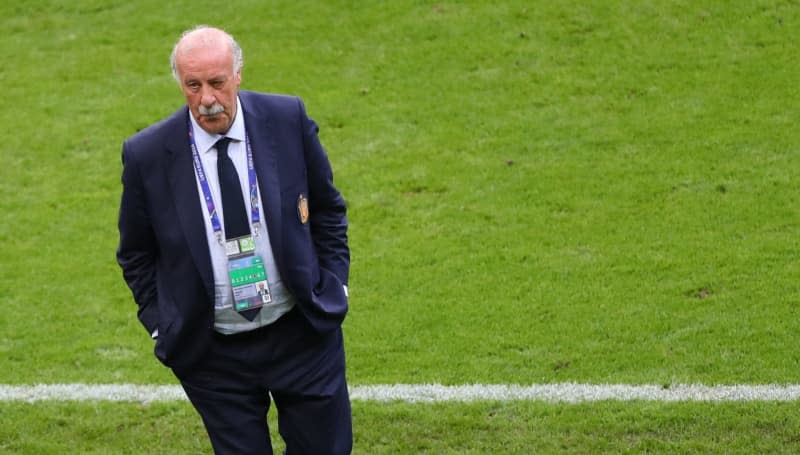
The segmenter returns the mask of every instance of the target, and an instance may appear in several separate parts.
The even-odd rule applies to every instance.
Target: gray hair
[[[188,35],[201,30],[217,30],[223,34],[228,41],[231,48],[231,52],[233,57],[233,73],[236,74],[241,71],[244,62],[242,49],[233,37],[223,30],[206,25],[199,25],[183,32],[173,48],[170,58],[170,62],[173,78],[180,84],[181,82],[178,73],[176,63],[176,56],[179,46],[185,37]],[[212,37],[204,37],[201,41],[202,44],[207,45],[214,43],[216,39]]]

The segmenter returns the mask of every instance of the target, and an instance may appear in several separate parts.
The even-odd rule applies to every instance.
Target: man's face
[[[227,132],[233,122],[236,112],[236,98],[241,81],[241,73],[233,73],[233,57],[229,46],[222,45],[209,47],[198,47],[176,55],[176,68],[189,109],[199,125],[206,131],[213,134],[223,134]]]

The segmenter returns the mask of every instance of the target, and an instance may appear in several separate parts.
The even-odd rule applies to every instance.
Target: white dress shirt
[[[224,245],[219,242],[214,232],[200,183],[196,175],[199,202],[203,210],[208,243],[212,261],[215,289],[215,330],[224,333],[233,333],[251,330],[272,323],[294,306],[294,300],[283,284],[275,263],[266,226],[269,221],[265,217],[259,189],[258,202],[261,222],[256,239],[256,251],[264,260],[272,302],[262,307],[257,318],[252,321],[248,321],[233,309],[233,294],[228,274],[227,257]],[[214,145],[223,135],[208,133],[199,126],[193,116],[190,114],[194,138],[207,181],[221,224],[224,230],[224,216],[217,172],[217,154]],[[251,204],[249,193],[245,123],[241,104],[237,96],[237,111],[232,125],[224,136],[232,139],[228,147],[228,153],[237,171],[247,210],[248,221],[251,221]]]

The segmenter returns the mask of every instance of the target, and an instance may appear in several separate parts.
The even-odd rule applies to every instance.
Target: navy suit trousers
[[[178,376],[188,397],[201,416],[216,454],[272,454],[266,415],[273,399],[277,408],[279,431],[286,445],[286,454],[349,454],[352,448],[352,429],[350,404],[345,375],[345,358],[341,328],[321,334],[313,330],[297,307],[272,324],[252,332],[233,335],[214,334],[211,350],[198,368]]]

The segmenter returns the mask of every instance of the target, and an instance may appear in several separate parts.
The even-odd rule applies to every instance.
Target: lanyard
[[[222,229],[208,182],[196,145],[191,124],[189,124],[189,135],[195,169],[203,194],[214,233],[219,243],[225,245],[225,241],[222,231]],[[245,134],[245,138],[247,157],[248,177],[251,212],[251,221],[253,236],[258,236],[260,225],[259,205],[257,187],[257,180],[255,171],[252,151],[248,135]]]

